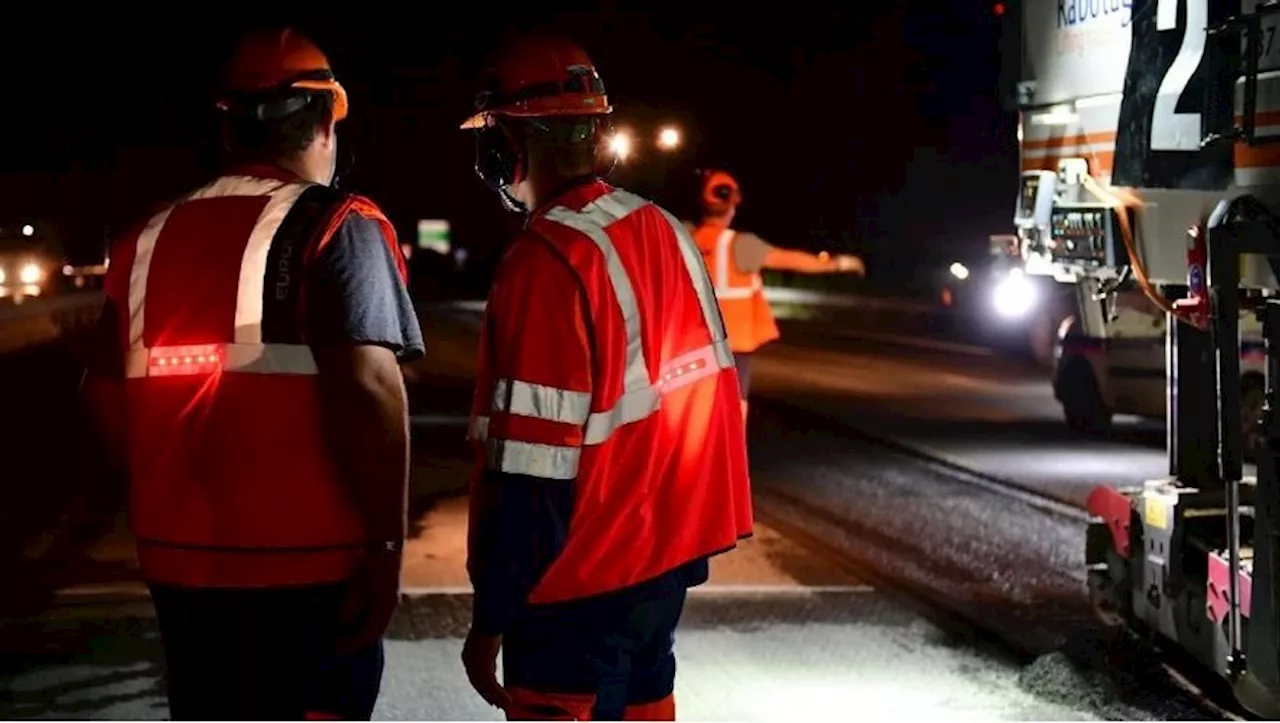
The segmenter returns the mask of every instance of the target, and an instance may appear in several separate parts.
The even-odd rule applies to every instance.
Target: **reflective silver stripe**
[[[235,342],[241,344],[262,342],[263,296],[268,256],[272,243],[281,224],[300,196],[312,184],[299,182],[281,185],[270,194],[270,198],[262,210],[246,244],[241,261],[234,325]]]
[[[700,251],[684,224],[664,209],[660,209],[676,236],[686,271],[694,286],[712,341],[724,341],[727,336],[719,306],[716,300],[715,293]]]
[[[142,231],[135,243],[135,254],[130,274],[129,292],[130,338],[130,348],[142,347],[145,324],[145,300],[151,262],[156,243],[165,224],[174,207],[170,206],[151,218]]]
[[[584,433],[583,445],[598,445],[608,440],[616,430],[626,425],[646,419],[661,407],[661,396],[656,387],[648,386],[624,394],[610,410],[592,414],[587,421]]]
[[[493,411],[576,425],[585,423],[590,413],[592,395],[588,392],[562,389],[523,381],[501,378],[494,385],[492,404]]]
[[[732,229],[725,228],[717,238],[715,249],[716,283],[717,292],[729,289],[729,246],[736,234]]]
[[[527,475],[546,479],[569,480],[577,478],[581,450],[576,447],[561,446],[508,440],[489,439],[486,443],[487,464],[490,469],[506,473]]]
[[[270,344],[223,344],[218,346],[222,353],[221,371],[225,373],[311,375],[319,373],[310,346],[302,345]],[[126,354],[125,360],[126,375],[131,378],[147,378],[152,355],[165,355],[172,347],[130,349]]]
[[[714,260],[714,264],[716,268],[715,294],[718,299],[740,300],[753,298],[754,293],[763,289],[762,278],[758,275],[753,275],[751,285],[746,287],[732,287],[729,280],[730,244],[737,232],[726,228],[717,239]]]
[[[152,259],[156,243],[173,210],[185,202],[204,199],[233,196],[261,196],[276,193],[286,186],[284,181],[245,176],[223,176],[189,194],[163,210],[151,219],[140,234],[135,246],[135,255],[130,274],[129,297],[130,333],[130,348],[142,348],[145,326],[146,292]],[[260,342],[261,300],[261,277],[258,281],[257,325],[242,334],[240,303],[246,276],[242,259],[241,288],[237,298],[236,326],[237,342]],[[264,220],[275,222],[266,238],[269,243],[279,225],[274,213],[264,211],[257,226],[262,226]],[[264,250],[261,254],[262,275],[265,275],[266,254]],[[245,256],[250,256],[249,247],[258,254],[257,246],[251,240]],[[268,203],[267,209],[273,209],[273,203]],[[259,230],[256,226],[254,232],[256,236]],[[289,184],[303,187],[303,184]]]
[[[644,356],[640,323],[640,311],[631,281],[605,228],[645,205],[647,201],[624,191],[617,191],[591,202],[578,213],[563,207],[555,207],[544,215],[547,220],[565,225],[586,235],[595,243],[605,259],[607,273],[624,322],[627,340],[627,359],[624,374],[624,391],[629,392],[647,387],[650,383],[647,364]]]
[[[584,436],[584,445],[598,445],[608,440],[616,430],[628,424],[644,420],[660,409],[662,397],[684,386],[698,381],[733,365],[733,358],[726,340],[722,339],[705,347],[687,353],[673,359],[660,370],[658,382],[644,388],[625,393],[610,410],[591,414],[587,421]],[[683,370],[685,366],[698,361],[704,362],[701,367],[686,374]]]

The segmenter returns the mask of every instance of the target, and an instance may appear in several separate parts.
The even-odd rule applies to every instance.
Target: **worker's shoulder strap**
[[[301,192],[282,222],[268,252],[263,314],[263,337],[274,343],[305,343],[305,324],[309,270],[321,252],[332,240],[345,221],[354,214],[377,222],[381,228],[380,236],[395,260],[402,279],[407,284],[407,267],[393,227],[376,204],[365,198],[312,183]]]
[[[729,264],[732,260],[732,252],[733,242],[738,233],[734,229],[725,227],[717,236],[714,251],[718,264]]]
[[[380,226],[382,239],[396,264],[402,279],[407,282],[408,278],[407,266],[394,227],[376,203],[366,197],[337,190],[330,187],[316,184],[309,187],[302,193],[289,215],[310,232],[303,232],[303,237],[308,239],[306,261],[310,261],[320,254],[347,220],[353,215],[376,222]]]
[[[727,249],[729,244],[738,233],[732,228],[724,228],[717,237],[717,247],[723,249]]]

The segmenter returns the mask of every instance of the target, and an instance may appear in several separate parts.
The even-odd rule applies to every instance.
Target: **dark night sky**
[[[291,21],[322,43],[352,97],[352,115],[340,128],[340,140],[356,154],[346,185],[377,200],[407,236],[418,218],[450,218],[457,243],[494,248],[511,220],[471,173],[471,140],[455,126],[469,111],[484,56],[503,25],[550,23],[577,39],[594,58],[617,109],[616,123],[652,133],[660,122],[674,120],[684,128],[689,143],[678,158],[657,159],[644,149],[614,180],[663,201],[682,174],[704,163],[725,166],[740,176],[746,199],[739,223],[782,245],[808,246],[820,240],[866,253],[874,269],[907,265],[915,253],[949,254],[949,247],[977,247],[1008,226],[1017,172],[1013,119],[995,104],[997,26],[986,2],[937,0],[911,3],[870,2],[839,12],[816,4],[789,15],[740,10],[621,12],[542,13],[530,11],[514,16],[498,4],[362,6],[360,17],[253,16],[251,22]],[[152,18],[129,23],[105,17],[77,19],[78,27],[31,20],[0,45],[8,104],[0,160],[0,217],[38,215],[58,221],[70,243],[90,244],[200,180],[209,85],[243,22],[195,17],[181,23]]]

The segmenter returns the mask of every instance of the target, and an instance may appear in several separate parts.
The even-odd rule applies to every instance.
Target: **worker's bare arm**
[[[408,472],[408,411],[401,363],[423,355],[421,332],[407,292],[397,272],[391,244],[382,237],[381,227],[373,220],[352,216],[341,226],[309,272],[307,292],[307,335],[316,356],[322,395],[322,415],[331,450],[365,522],[372,543],[399,542],[404,536]]]
[[[408,461],[408,429],[407,404],[403,377],[394,352],[384,347],[372,345],[353,345],[316,349],[323,405],[322,416],[329,444],[372,540],[400,542],[405,537],[406,528]]]
[[[766,269],[812,274],[817,273],[850,272],[861,275],[866,271],[860,258],[848,255],[831,256],[825,253],[816,254],[773,246],[755,234],[743,232],[739,234],[734,243],[734,262],[743,272],[750,273]]]

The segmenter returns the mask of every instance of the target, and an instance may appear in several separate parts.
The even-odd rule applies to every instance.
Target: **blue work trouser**
[[[674,638],[688,591],[677,575],[642,590],[569,603],[531,607],[504,637],[504,686],[519,691],[525,717],[536,719],[561,719],[573,717],[571,707],[590,710],[591,720],[622,720],[673,696],[676,671]]]
[[[370,719],[380,688],[384,663],[382,643],[352,654],[338,654],[337,644],[347,629],[339,616],[346,587],[340,584],[283,589],[195,589],[152,585],[151,590],[164,642],[171,719],[178,720],[241,720]]]

